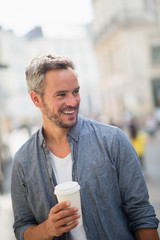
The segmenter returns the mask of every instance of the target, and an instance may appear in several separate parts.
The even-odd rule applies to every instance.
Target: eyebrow
[[[80,86],[78,86],[78,87],[73,90],[73,91],[78,90],[80,90]]]
[[[55,94],[55,95],[60,94],[66,93],[70,91],[68,90],[59,90],[61,91],[57,91]],[[76,87],[78,88],[73,89],[73,91],[72,92],[76,90],[79,90],[80,88],[80,86]]]

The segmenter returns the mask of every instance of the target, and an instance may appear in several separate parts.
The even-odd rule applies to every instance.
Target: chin
[[[77,119],[74,120],[66,122],[63,122],[61,125],[62,128],[70,128],[75,126],[77,122]]]
[[[77,122],[77,118],[76,120],[72,121],[74,120],[70,121],[58,121],[54,122],[54,124],[61,128],[69,128],[75,126]]]
[[[67,124],[68,123],[64,124],[69,127],[67,128],[74,127],[76,125],[77,121],[74,121]]]

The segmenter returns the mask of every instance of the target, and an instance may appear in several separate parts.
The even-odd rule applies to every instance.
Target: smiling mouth
[[[76,111],[75,110],[71,110],[69,111],[63,111],[63,113],[68,114],[72,114]]]
[[[71,115],[75,113],[78,109],[78,105],[74,107],[68,107],[61,109],[61,113]]]

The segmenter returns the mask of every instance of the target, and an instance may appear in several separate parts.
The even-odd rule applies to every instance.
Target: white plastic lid
[[[57,195],[64,195],[71,194],[79,190],[80,190],[80,186],[77,182],[71,181],[73,182],[66,182],[59,184],[55,187],[55,189],[54,193]]]

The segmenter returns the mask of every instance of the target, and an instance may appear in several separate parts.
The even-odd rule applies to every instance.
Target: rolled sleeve
[[[123,206],[123,208],[127,215],[129,227],[133,233],[134,232],[139,229],[144,228],[158,228],[159,221],[156,217],[155,211],[152,205],[150,204],[149,199],[148,190],[146,184],[145,179],[142,172],[138,156],[135,150],[129,140],[124,134],[120,132],[119,151],[118,173],[119,173],[119,183],[121,195]]]

